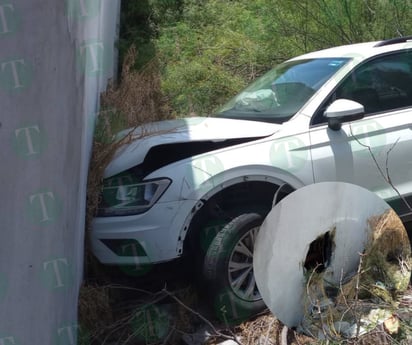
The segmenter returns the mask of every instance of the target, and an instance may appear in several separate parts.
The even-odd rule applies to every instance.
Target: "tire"
[[[230,323],[243,321],[264,310],[266,307],[257,289],[253,274],[253,247],[256,236],[260,226],[263,220],[262,216],[256,213],[245,213],[235,218],[224,227],[216,236],[211,243],[206,253],[203,266],[204,286],[205,291],[213,301],[216,316],[221,320]]]

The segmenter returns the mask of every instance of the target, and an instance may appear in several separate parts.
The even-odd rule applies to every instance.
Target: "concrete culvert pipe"
[[[254,269],[257,285],[264,301],[277,318],[289,327],[315,337],[332,339],[351,338],[367,332],[375,327],[393,314],[403,293],[407,289],[411,274],[411,249],[409,239],[402,222],[389,205],[375,194],[361,187],[347,183],[325,182],[304,187],[289,195],[273,208],[262,225],[256,241],[254,255]]]

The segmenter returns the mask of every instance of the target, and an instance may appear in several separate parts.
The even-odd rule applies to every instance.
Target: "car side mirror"
[[[345,99],[338,99],[328,106],[328,107],[324,113],[324,115],[328,120],[328,127],[333,130],[340,130],[342,123],[346,122],[353,121],[363,118],[365,113],[363,105],[357,102],[351,100]]]

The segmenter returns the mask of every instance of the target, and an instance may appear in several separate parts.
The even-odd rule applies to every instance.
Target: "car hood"
[[[281,125],[263,122],[229,119],[210,117],[192,117],[190,118],[154,122],[132,129],[125,130],[118,134],[118,140],[130,134],[131,141],[120,148],[116,153],[110,164],[106,167],[104,177],[109,177],[115,175],[141,163],[142,163],[147,153],[151,148],[159,145],[206,141],[221,142],[230,139],[252,138],[257,139],[271,135],[277,131]]]

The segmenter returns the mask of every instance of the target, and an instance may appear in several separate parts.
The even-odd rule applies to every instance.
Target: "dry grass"
[[[334,341],[323,341],[306,336],[287,328],[271,314],[262,315],[250,321],[244,322],[235,329],[240,345],[343,345],[408,345],[412,344],[412,289],[411,285],[405,293],[395,314],[395,318],[397,318],[400,324],[400,328],[397,334],[390,334],[385,328],[383,324],[380,325],[366,334],[361,336],[357,339]],[[220,341],[216,340],[207,343],[210,345],[219,344]]]
[[[119,147],[132,139],[130,135],[116,141],[113,136],[119,131],[128,128],[135,128],[149,122],[170,118],[167,107],[160,90],[160,78],[158,72],[156,60],[151,62],[141,71],[134,70],[133,65],[137,55],[136,49],[132,46],[126,55],[123,64],[119,83],[110,82],[106,90],[101,96],[101,110],[97,119],[95,139],[93,145],[92,155],[89,169],[87,198],[87,211],[88,225],[96,212],[103,174],[104,170]]]
[[[299,334],[285,326],[271,314],[267,314],[259,317],[254,320],[243,323],[239,326],[239,330],[237,334],[242,344],[243,345],[254,345],[258,344],[265,345],[275,345],[279,344],[286,345],[305,345],[313,343],[313,339],[309,337]]]
[[[121,130],[128,128],[132,129],[150,122],[170,118],[166,105],[160,90],[160,80],[156,60],[152,61],[141,71],[134,70],[133,65],[137,55],[136,49],[132,46],[126,55],[123,64],[119,83],[110,82],[107,89],[101,96],[101,110],[96,120],[96,129],[88,175],[87,198],[86,229],[88,231],[98,206],[104,170],[113,157],[118,148],[132,140],[131,131],[121,139],[115,140],[115,134]],[[90,253],[89,244],[86,239],[86,263],[93,263],[94,260]],[[86,271],[93,268],[86,266]]]
[[[108,288],[99,286],[83,285],[80,290],[79,302],[78,307],[79,323],[83,332],[86,334],[89,339],[98,337],[100,332],[108,327],[113,323],[113,319],[112,310],[110,305]]]
[[[132,129],[149,122],[170,118],[167,107],[162,97],[160,89],[160,78],[158,73],[156,61],[152,61],[141,71],[134,70],[133,65],[137,55],[136,49],[131,47],[125,57],[119,83],[110,82],[106,91],[101,96],[101,110],[96,120],[96,127],[88,176],[87,193],[86,232],[90,230],[91,222],[97,211],[104,171],[118,149],[132,140],[131,131],[125,136],[119,139],[114,138],[118,131],[128,128]],[[102,275],[99,265],[91,253],[87,234],[86,233],[85,254],[85,271],[86,281],[80,290],[79,305],[79,316],[80,324],[91,333],[95,335],[107,328],[111,318],[112,310],[109,303],[108,288],[88,284],[88,280]]]
[[[92,287],[88,286],[81,289],[79,308],[79,320],[84,340],[78,344],[97,345],[112,344],[137,345],[157,344],[178,345],[182,344],[182,335],[194,332],[199,323],[193,311],[197,308],[197,297],[192,288],[187,287],[171,292],[164,289],[157,292],[150,292],[128,286],[114,285]],[[118,298],[123,295],[128,295],[128,298]],[[131,293],[134,298],[129,298]]]
[[[133,69],[133,65],[138,53],[133,45],[126,55],[123,63],[120,84],[110,83],[106,91],[102,94],[101,105],[101,109],[113,109],[122,115],[123,119],[128,127],[132,127],[153,121],[163,120],[171,117],[166,101],[161,92],[161,84],[157,61],[155,59],[148,63],[142,70],[138,71]]]

